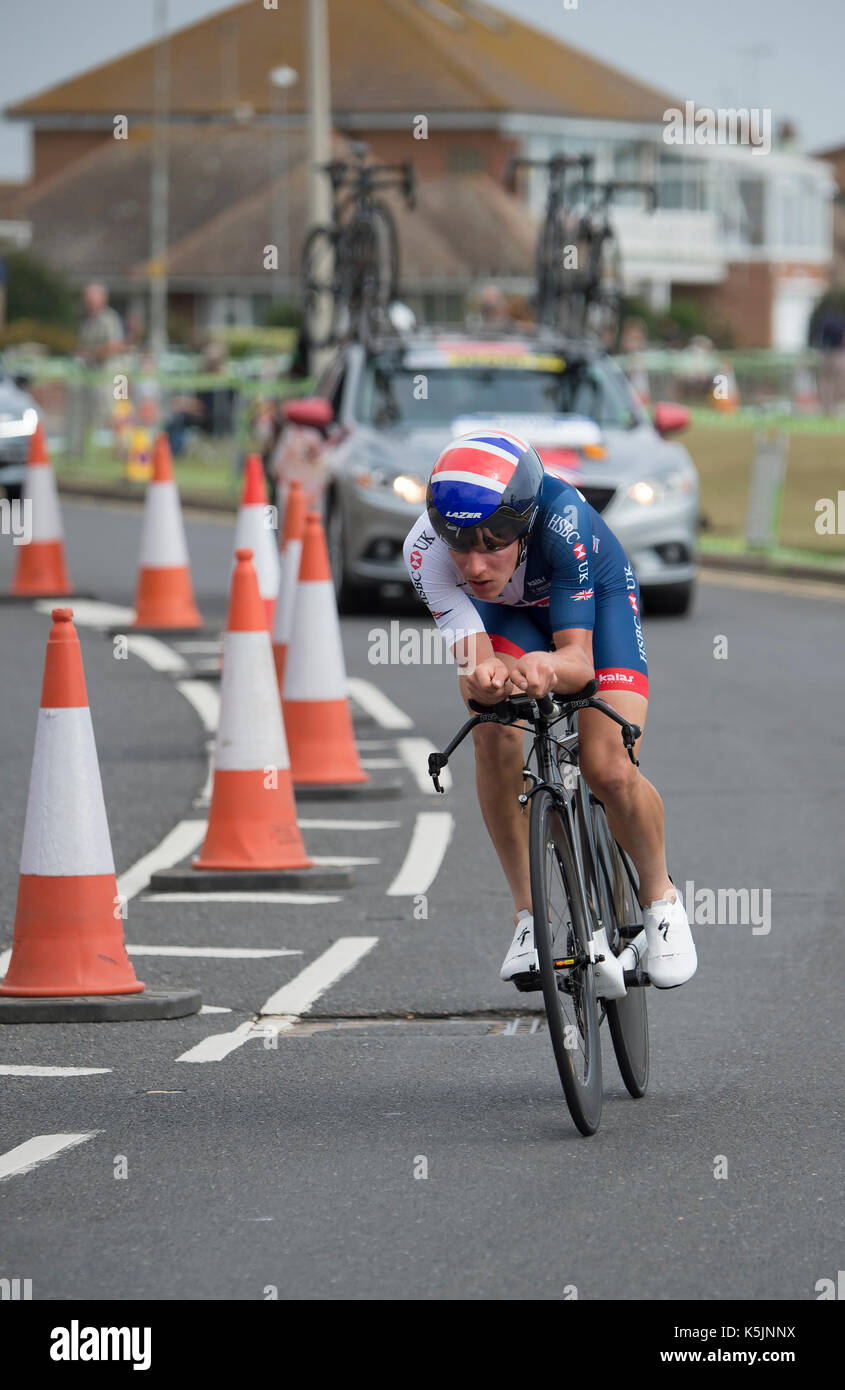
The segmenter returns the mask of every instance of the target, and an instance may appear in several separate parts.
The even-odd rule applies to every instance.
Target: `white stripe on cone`
[[[242,505],[237,516],[234,551],[240,548],[251,548],[253,552],[252,563],[256,571],[260,596],[264,600],[275,601],[279,590],[280,570],[276,531],[265,524],[265,518],[269,510],[267,506],[259,504]]]
[[[345,670],[334,590],[331,580],[301,582],[297,589],[295,609],[285,672],[283,698],[287,701],[325,701],[346,700],[347,695]]]
[[[139,568],[165,568],[188,567],[189,560],[176,481],[151,482],[147,490],[142,529]]]
[[[36,542],[50,541],[64,538],[54,474],[51,466],[43,465],[27,466],[25,475],[24,496],[32,501],[32,540]]]
[[[215,755],[215,770],[253,770],[271,767],[282,770],[290,767],[271,646],[268,632],[228,632],[224,633],[220,716]]]
[[[287,645],[290,640],[294,616],[296,593],[302,550],[302,539],[295,539],[288,542],[280,557],[280,582],[274,618],[273,646]]]
[[[39,710],[20,867],[21,873],[45,876],[78,876],[114,874],[114,864],[90,711],[88,706]]]

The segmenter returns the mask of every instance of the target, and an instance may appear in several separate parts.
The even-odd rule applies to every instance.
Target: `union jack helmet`
[[[453,440],[442,452],[435,463],[428,485],[426,502],[431,526],[452,550],[464,551],[493,542],[504,545],[527,537],[536,516],[544,474],[542,461],[533,447],[515,436],[496,431],[472,433]]]

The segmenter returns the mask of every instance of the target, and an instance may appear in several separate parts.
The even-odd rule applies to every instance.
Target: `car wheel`
[[[660,614],[668,616],[684,616],[690,611],[695,593],[695,581],[690,580],[680,583],[649,587],[643,591],[647,612],[651,614]]]
[[[330,566],[337,604],[339,613],[352,613],[358,611],[362,605],[365,592],[362,587],[351,582],[346,575],[345,564],[344,531],[342,509],[337,499],[332,498],[327,501],[325,527]]]

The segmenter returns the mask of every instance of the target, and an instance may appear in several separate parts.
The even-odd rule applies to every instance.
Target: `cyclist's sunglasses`
[[[454,551],[468,552],[474,549],[494,550],[506,547],[527,535],[534,518],[533,512],[527,523],[525,517],[516,515],[512,518],[500,517],[491,525],[482,525],[475,527],[463,527],[451,524],[441,519],[436,528],[448,547]]]

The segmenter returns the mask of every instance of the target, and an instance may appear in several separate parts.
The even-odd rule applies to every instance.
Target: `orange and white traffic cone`
[[[43,427],[39,421],[31,438],[23,492],[24,504],[31,508],[31,540],[19,548],[17,570],[10,591],[11,595],[34,596],[42,595],[63,596],[73,592],[66,567],[63,530],[55,479],[48,455]]]
[[[289,741],[294,786],[366,784],[371,781],[360,765],[346,690],[346,677],[337,607],[320,513],[308,512],[283,690],[283,713]]]
[[[246,548],[252,549],[260,595],[265,609],[267,630],[272,632],[276,600],[279,588],[280,566],[276,536],[273,527],[268,523],[272,513],[268,503],[265,477],[260,454],[250,454],[245,463],[243,491],[237,519],[235,537],[235,551]]]
[[[280,581],[275,611],[272,644],[280,699],[283,691],[285,663],[292,625],[305,528],[306,502],[302,484],[298,480],[292,482],[288,490],[280,548]]]
[[[66,1018],[159,1017],[194,1012],[201,1006],[197,992],[179,996],[188,1006],[174,1010],[160,1008],[161,995],[135,1002],[129,1011],[121,1005],[121,996],[141,996],[146,986],[136,978],[123,941],[122,916],[79,642],[70,609],[55,608],[48,642],[24,833],[12,952],[8,971],[0,990],[0,1021],[59,1021]],[[107,1008],[91,996],[112,996]],[[36,1000],[39,1007],[25,1007]]]
[[[213,785],[207,832],[201,852],[193,864],[195,869],[247,869],[280,870],[309,868],[313,861],[307,856],[297,823],[288,752],[265,613],[249,548],[238,548],[232,584],[227,627],[224,638],[220,715],[215,753]]]
[[[153,463],[153,475],[147,490],[143,521],[133,629],[170,630],[194,630],[202,625],[202,618],[195,604],[187,549],[177,486],[174,477],[169,443],[165,433],[156,438]]]

